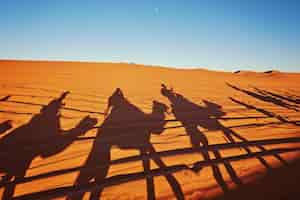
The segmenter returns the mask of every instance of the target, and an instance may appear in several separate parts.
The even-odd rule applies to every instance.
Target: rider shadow
[[[153,177],[150,176],[150,159],[153,159],[160,169],[164,169],[167,167],[160,158],[156,156],[149,158],[148,153],[155,153],[155,150],[150,141],[151,134],[162,134],[165,123],[165,113],[167,110],[167,106],[156,101],[153,101],[152,112],[148,114],[144,112],[130,102],[124,95],[121,89],[117,88],[113,94],[109,98],[106,113],[109,113],[100,127],[90,153],[86,161],[85,166],[81,171],[75,182],[75,185],[84,185],[88,183],[93,179],[100,184],[104,182],[109,170],[109,164],[111,160],[110,152],[113,146],[117,146],[121,149],[138,149],[142,157],[144,172],[146,176],[147,194],[147,199],[155,199],[155,190]],[[166,173],[165,177],[170,185],[177,199],[185,199],[179,183],[172,174]],[[90,200],[99,199],[104,188],[97,188],[91,192]],[[69,196],[69,199],[82,199],[84,194],[83,192],[78,192]]]
[[[43,158],[49,157],[61,152],[69,146],[79,136],[85,133],[96,125],[97,120],[88,116],[82,119],[76,126],[76,127],[69,130],[62,130],[60,124],[60,108],[64,105],[63,100],[69,92],[63,92],[59,98],[53,100],[47,105],[41,108],[40,113],[33,116],[29,122],[15,129],[0,139],[0,157],[1,161],[0,172],[4,173],[0,181],[0,187],[5,187],[2,197],[3,200],[12,199],[16,185],[16,182],[25,178],[26,172],[34,158],[40,156]]]

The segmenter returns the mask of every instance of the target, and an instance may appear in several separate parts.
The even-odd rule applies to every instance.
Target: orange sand
[[[250,141],[300,137],[300,130],[299,125],[285,122],[300,120],[299,112],[300,74],[273,72],[275,73],[257,73],[253,72],[235,73],[210,71],[202,69],[175,69],[128,64],[61,62],[0,61],[0,70],[1,74],[0,83],[0,98],[10,95],[10,99],[0,101],[0,124],[6,120],[12,120],[13,128],[0,135],[1,138],[8,134],[14,129],[28,122],[35,114],[39,113],[41,106],[27,104],[34,103],[46,105],[64,91],[71,91],[64,101],[66,107],[78,109],[82,111],[61,110],[62,116],[60,120],[64,129],[72,128],[83,118],[87,115],[97,118],[100,126],[105,116],[101,114],[84,112],[85,111],[104,112],[107,105],[108,99],[116,88],[121,88],[126,98],[133,104],[146,113],[151,113],[152,101],[156,100],[165,104],[170,107],[170,101],[160,93],[162,83],[172,87],[174,91],[195,104],[205,106],[204,100],[217,104],[221,107],[223,119],[217,119],[224,128],[229,128],[235,133]],[[91,148],[93,140],[89,140],[76,140],[63,151],[46,158],[38,156],[34,158],[26,172],[25,178],[54,171],[83,166]],[[213,174],[211,164],[207,165],[197,172],[187,169],[175,171],[173,175],[179,184],[186,199],[210,199],[223,193],[221,188]],[[190,139],[180,121],[170,120],[164,127],[176,127],[165,129],[161,135],[151,134],[151,142],[157,152],[187,148],[191,148]],[[13,197],[28,195],[38,192],[73,185],[79,171],[75,170],[69,173],[65,173],[40,178],[17,184]],[[145,178],[135,180],[123,182],[105,187],[100,199],[147,199],[147,190]],[[249,157],[229,162],[236,174],[243,183],[254,181],[268,171],[265,166],[256,157]],[[195,162],[203,160],[202,154],[194,152],[183,154],[162,156],[161,160],[169,167],[180,165],[192,166]],[[143,172],[142,160],[136,160],[117,164],[112,164],[106,177]],[[154,177],[155,197],[159,199],[171,199],[176,198],[164,174]],[[203,131],[208,140],[209,145],[230,143],[222,131],[218,127],[210,128],[198,126],[199,130]],[[111,150],[111,161],[132,156],[139,155],[139,151],[135,149],[124,150],[114,146]],[[249,154],[244,148],[232,148],[218,150],[222,158]],[[239,185],[233,181],[222,160],[218,165],[220,171],[229,189],[235,188]],[[264,144],[265,151],[275,148],[290,148],[300,147],[300,141],[291,143]],[[278,153],[285,161],[290,162],[300,157],[299,150],[286,153]],[[262,156],[270,167],[279,167],[284,164],[272,155]],[[250,109],[229,99],[229,97],[261,110]],[[92,129],[80,137],[95,136],[97,129]],[[263,151],[256,146],[250,146],[251,153]],[[15,151],[10,157],[18,158],[19,152]],[[151,161],[151,169],[157,169],[155,162]],[[236,136],[232,136],[237,143],[243,141]],[[175,119],[174,114],[169,114],[166,119]],[[0,166],[7,162],[4,156],[0,162]],[[250,95],[244,91],[253,92],[261,96]],[[89,199],[89,191],[87,191],[83,199]],[[272,114],[265,118],[258,118],[267,116],[262,110]],[[0,197],[1,197],[5,187],[0,187]],[[215,158],[214,152],[210,152],[211,159]],[[61,195],[58,199],[65,199],[65,195]],[[279,115],[287,120],[282,121]],[[269,96],[264,100],[259,98]],[[0,176],[6,173],[0,171]]]

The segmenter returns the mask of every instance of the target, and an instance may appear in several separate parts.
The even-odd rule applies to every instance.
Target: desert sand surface
[[[120,63],[50,62],[40,61],[9,61],[1,60],[0,65],[0,177],[0,198],[5,199],[211,199],[217,198],[234,199],[247,199],[256,195],[255,199],[283,199],[292,193],[286,189],[293,189],[300,181],[288,184],[300,174],[295,166],[300,156],[300,74],[274,71],[262,72],[240,71],[236,73],[211,71],[203,69],[178,69],[154,66]]]

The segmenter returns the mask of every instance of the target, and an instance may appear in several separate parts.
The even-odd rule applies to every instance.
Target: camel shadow
[[[285,142],[276,140],[264,141],[249,141],[234,131],[222,124],[218,119],[222,118],[226,113],[222,110],[222,106],[210,101],[203,100],[203,106],[194,103],[182,95],[162,85],[161,92],[171,103],[172,112],[177,120],[181,123],[189,137],[192,148],[179,149],[162,152],[156,152],[150,140],[151,134],[160,134],[166,129],[165,125],[169,120],[165,119],[168,107],[160,102],[153,101],[152,113],[145,113],[126,98],[119,88],[109,98],[104,121],[98,129],[97,135],[93,139],[93,146],[84,166],[50,172],[32,177],[24,177],[31,162],[36,156],[46,157],[54,155],[62,151],[75,140],[84,138],[77,138],[95,126],[96,120],[89,117],[83,118],[75,128],[67,131],[61,130],[59,121],[61,117],[59,112],[62,108],[64,99],[68,92],[62,94],[59,98],[55,99],[41,109],[40,113],[36,115],[26,124],[14,130],[0,139],[0,158],[5,161],[0,167],[0,171],[5,173],[0,183],[0,187],[5,187],[3,199],[12,199],[16,184],[33,180],[71,172],[80,171],[73,186],[68,189],[54,189],[53,193],[60,191],[73,200],[82,199],[85,191],[91,191],[90,200],[99,199],[105,187],[135,180],[146,179],[147,199],[155,199],[155,193],[154,176],[165,176],[174,194],[177,199],[184,199],[183,192],[179,183],[171,173],[182,170],[192,170],[197,173],[204,167],[211,167],[214,176],[224,193],[228,193],[229,189],[219,167],[223,164],[233,182],[238,185],[244,185],[231,165],[232,161],[250,158],[257,158],[268,170],[272,167],[264,160],[263,156],[270,155],[286,163],[278,154],[284,150],[267,150],[262,145]],[[203,159],[195,163],[191,167],[182,165],[166,166],[161,157],[192,153],[199,152]],[[110,166],[117,164],[141,160],[144,168],[142,172],[107,177]],[[141,155],[113,160],[110,155],[111,149],[116,146],[121,149],[138,149]],[[208,131],[221,131],[227,143],[223,144],[210,144],[205,134],[198,127],[204,128]],[[245,150],[247,154],[222,158],[220,151],[229,148]],[[231,100],[250,109],[255,109],[270,117],[275,115],[232,98]],[[42,194],[47,194],[43,192],[40,194],[30,194],[23,199],[33,199],[36,195],[40,198],[47,199]],[[150,163],[151,158],[157,165],[159,169],[150,169]],[[251,146],[257,147],[262,151],[256,152],[250,151]],[[9,122],[5,122],[3,126],[9,128]],[[214,159],[207,153],[212,152]],[[49,144],[49,140],[54,142]]]
[[[182,95],[178,93],[174,92],[173,88],[169,89],[162,83],[161,94],[169,99],[168,100],[171,102],[172,111],[176,119],[181,122],[186,131],[187,134],[190,138],[190,142],[193,148],[199,149],[200,145],[205,148],[209,148],[208,140],[204,133],[200,131],[198,127],[202,127],[210,131],[218,130],[222,131],[225,137],[224,138],[228,143],[234,144],[237,142],[236,139],[248,143],[249,141],[244,137],[235,132],[229,128],[226,127],[217,120],[226,114],[222,111],[222,107],[215,103],[209,101],[203,100],[204,106],[198,105],[192,102]],[[225,194],[229,191],[228,187],[222,175],[218,165],[212,165],[213,175]],[[233,182],[237,185],[241,185],[243,184],[237,175],[234,169],[228,161],[224,161],[223,163],[229,175]],[[267,169],[271,169],[271,167],[262,156],[257,156],[257,158]],[[211,161],[211,159],[208,153],[209,152],[201,151],[204,161]],[[201,164],[203,161],[199,161],[194,164],[194,171],[197,171],[201,170]],[[222,159],[220,152],[216,149],[212,151],[216,159]],[[253,153],[249,147],[245,146],[240,148],[239,146],[240,150],[245,150],[248,155]],[[273,156],[285,164],[287,163],[278,155]],[[256,145],[263,153],[267,149],[260,145]]]
[[[207,148],[209,145],[208,139],[202,131],[200,131],[198,127],[202,127],[208,130],[222,130],[225,136],[231,143],[235,143],[235,142],[232,136],[232,131],[223,126],[216,118],[217,118],[222,116],[226,114],[221,110],[221,106],[212,102],[207,101],[203,101],[206,106],[201,106],[194,103],[189,100],[182,95],[173,91],[173,89],[168,89],[166,85],[162,84],[161,93],[163,96],[167,97],[171,104],[172,111],[176,119],[181,122],[186,131],[187,134],[190,138],[190,142],[193,148],[198,148],[202,147]],[[225,193],[229,190],[227,185],[221,173],[221,171],[218,165],[212,165],[213,175],[220,186]],[[241,181],[238,177],[230,163],[224,160],[224,165],[230,176],[233,182],[239,185],[243,183]],[[201,153],[204,160],[209,161],[211,160],[210,156],[208,152],[202,151]],[[217,149],[213,151],[214,156],[218,159],[222,158],[220,153]],[[200,171],[202,167],[197,163],[201,162],[196,162],[194,166],[194,171]]]
[[[160,134],[163,132],[165,123],[165,113],[167,110],[167,106],[154,100],[151,113],[145,113],[127,99],[124,95],[121,89],[117,88],[109,98],[104,121],[100,127],[93,143],[93,146],[85,163],[85,167],[80,172],[75,182],[75,186],[86,185],[93,179],[100,185],[105,182],[110,165],[111,159],[110,151],[114,145],[121,149],[135,149],[139,150],[146,178],[147,196],[148,199],[155,199],[155,190],[153,177],[149,175],[151,171],[150,164],[150,158],[147,154],[155,154],[155,150],[150,141],[151,134]],[[166,173],[164,175],[171,187],[177,199],[184,199],[183,193],[178,182],[172,174]],[[98,187],[91,192],[90,200],[94,200],[99,199],[104,188],[102,187]],[[153,161],[157,164],[160,169],[164,170],[167,167],[159,157],[152,157]],[[68,196],[68,199],[79,200],[83,198],[84,192],[77,192]]]
[[[42,107],[39,114],[34,115],[29,122],[15,129],[0,139],[0,156],[1,162],[0,171],[5,174],[1,177],[0,184],[5,186],[2,198],[3,200],[12,199],[16,185],[14,182],[24,179],[27,170],[30,166],[33,159],[39,156],[46,158],[61,152],[65,149],[80,135],[85,133],[96,125],[97,120],[88,116],[82,119],[76,126],[76,127],[69,130],[62,130],[60,124],[60,108],[64,105],[63,101],[69,92],[63,92],[60,97],[53,100],[47,105]]]

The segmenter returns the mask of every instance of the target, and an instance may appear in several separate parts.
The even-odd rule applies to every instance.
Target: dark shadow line
[[[256,107],[242,102],[235,99],[231,97],[229,99],[234,102],[244,106],[249,109],[253,109],[266,115],[266,116],[273,117],[274,117],[282,122],[289,123],[288,120],[287,120],[282,117],[270,112],[263,109],[259,108]],[[234,132],[232,132],[233,135],[243,141],[247,141],[247,139]],[[265,167],[269,169],[270,167],[267,163],[263,158],[258,158]],[[287,164],[285,160],[279,156],[275,156],[276,158],[284,164]],[[260,146],[256,146],[263,151],[266,149],[264,147],[259,145]],[[249,149],[245,149],[246,151],[251,152],[251,150]]]
[[[261,113],[269,117],[272,117],[282,122],[289,123],[291,123],[295,125],[299,125],[296,123],[294,123],[290,121],[287,119],[285,119],[289,117],[288,116],[284,116],[278,115],[274,113],[261,108],[259,108],[255,106],[250,105],[246,103],[242,102],[231,97],[229,97],[230,100],[249,109],[256,110],[256,111]],[[296,117],[298,116],[293,116]]]
[[[25,86],[16,86],[6,85],[2,85],[2,87],[9,88],[16,88],[25,89],[38,90],[46,92],[50,92],[61,93],[63,92],[63,90],[59,90],[44,88],[40,88]],[[87,93],[81,93],[76,91],[72,91],[73,94],[80,96],[88,96],[96,98],[101,98],[105,96],[96,95]]]
[[[294,125],[299,126],[300,120],[291,120],[287,122],[275,122],[259,123],[254,123],[239,125],[231,126],[227,128],[238,128],[251,127],[255,126],[253,127],[258,127],[272,125],[290,124]]]
[[[10,94],[5,96],[18,97],[23,97],[38,98],[45,98],[50,99],[57,98],[54,96],[50,96],[38,95],[22,94]],[[68,97],[68,100],[83,102],[93,103],[97,103],[97,104],[101,101],[92,100],[81,98],[76,98]],[[4,95],[5,94],[0,94],[0,95]]]
[[[24,112],[20,112],[5,110],[0,110],[0,113],[14,114],[17,115],[33,115],[36,113]]]
[[[130,162],[139,161],[142,159],[151,159],[154,157],[167,157],[171,156],[188,154],[193,153],[212,151],[230,149],[243,147],[247,147],[261,145],[287,144],[290,143],[300,143],[300,137],[292,137],[294,138],[273,139],[242,142],[230,143],[219,144],[209,145],[206,147],[200,147],[196,148],[194,147],[178,149],[152,153],[151,152],[143,156],[138,155],[119,159],[110,161],[107,165],[121,164]],[[74,172],[86,168],[97,168],[101,169],[103,166],[80,166],[76,167],[60,170],[55,171],[24,178],[24,179],[12,181],[17,184],[29,182],[38,179],[61,175],[68,173]],[[1,183],[0,186],[1,187],[8,183]]]
[[[297,125],[297,123],[300,123],[300,120],[291,120],[287,122],[275,122],[259,123],[254,123],[238,125],[231,126],[225,127],[229,129],[236,128],[243,128],[250,127],[248,128],[254,127],[258,127],[262,126],[273,125],[288,124]],[[163,128],[166,129],[171,129],[184,128],[184,126],[183,125],[180,125],[176,126],[170,126]],[[205,130],[207,131],[203,131],[203,133],[210,132],[212,131],[207,130],[209,131]],[[183,135],[186,136],[186,134]]]
[[[280,99],[281,99],[291,102],[291,103],[300,104],[300,99],[293,99],[289,97],[286,97],[282,95],[276,93],[261,89],[254,87],[255,90],[263,94],[264,93]]]
[[[226,127],[227,128],[229,129],[234,128],[254,127],[264,126],[269,125],[275,125],[286,124],[290,123],[293,125],[299,125],[296,123],[300,123],[300,120],[295,120],[297,121],[282,122],[278,122],[260,123],[254,123],[242,125],[238,125]],[[78,137],[74,140],[81,141],[88,140],[92,140],[96,139],[96,136],[86,136],[82,137]],[[169,129],[183,128],[185,126],[181,125],[177,125],[179,126],[175,126],[165,127],[164,130]],[[51,138],[45,138],[45,141],[49,141],[38,145],[39,146],[44,146],[50,143],[52,143]],[[3,152],[0,152],[0,158],[5,158],[5,156],[9,157],[5,151],[1,151]],[[35,148],[36,147],[28,146],[24,146],[23,151],[31,150],[31,148]],[[103,140],[102,143],[108,142],[120,136],[117,136],[119,135],[112,137],[110,137],[110,140]],[[212,131],[207,130],[209,131],[203,131],[203,133],[207,133]],[[183,135],[176,135],[179,136],[186,136],[186,134],[181,134]],[[96,126],[95,125],[94,129],[97,128],[97,129],[100,127]],[[124,132],[123,133],[124,135]]]
[[[267,161],[260,157],[258,157],[258,159],[267,169],[271,169],[271,167],[267,162]],[[249,141],[244,137],[243,137],[240,135],[234,132],[232,132],[233,135],[239,139],[245,142]],[[287,165],[287,162],[279,155],[274,155],[274,157],[278,159],[282,164]],[[262,151],[266,151],[266,148],[261,145],[259,145],[255,146],[260,149]],[[253,152],[248,148],[243,148],[249,153]]]
[[[35,115],[39,113],[24,112],[19,112],[7,110],[0,110],[0,113],[12,114],[17,115]],[[59,117],[66,119],[77,119],[82,118],[82,116],[74,117],[67,116],[63,115],[62,115]]]
[[[210,119],[229,120],[234,120],[251,119],[257,119],[272,118],[276,118],[276,116],[271,116],[271,115],[269,116],[258,116],[240,117],[211,117]],[[13,103],[23,104],[35,106],[40,106],[42,107],[47,105],[35,103],[30,102],[26,102],[13,100],[7,100],[12,96],[6,96],[1,99],[0,98],[0,102],[4,102]],[[97,114],[104,115],[104,112],[99,112],[87,110],[82,110],[80,109],[67,107],[63,106],[61,109],[79,112],[94,114]],[[198,121],[202,119],[200,118],[191,117],[186,119]],[[14,114],[35,114],[33,113],[19,113],[12,111],[8,111],[6,112],[11,112]],[[171,119],[167,120],[164,121],[168,122],[178,122],[178,120],[176,119]],[[185,112],[191,114],[193,111],[189,112]],[[203,120],[207,120],[205,119],[203,118]],[[128,121],[125,122],[128,123]],[[7,111],[2,111],[5,112]],[[2,112],[1,110],[0,112]]]
[[[61,197],[73,193],[90,191],[95,189],[100,188],[116,185],[127,182],[139,180],[148,177],[163,176],[161,175],[169,174],[184,170],[191,170],[192,168],[187,165],[175,165],[173,166],[167,167],[163,169],[160,168],[152,170],[148,173],[142,172],[132,173],[130,174],[118,175],[106,178],[103,183],[92,182],[88,184],[76,186],[69,186],[52,189],[46,190],[39,192],[32,193],[19,196],[12,198],[15,200],[40,199],[45,199]],[[300,148],[280,148],[278,149],[274,149],[262,152],[257,152],[250,154],[246,154],[237,156],[233,156],[219,159],[213,159],[201,161],[197,162],[197,165],[201,165],[202,167],[214,165],[222,163],[226,161],[227,162],[237,161],[241,160],[248,159],[260,156],[267,156],[271,155],[276,154],[286,153],[300,150]]]
[[[226,85],[233,89],[248,95],[261,101],[267,102],[287,109],[298,111],[294,106],[284,102],[282,100],[275,98],[271,96],[263,95],[264,94],[254,92],[240,88],[229,83],[226,83]]]
[[[252,116],[248,117],[221,117],[209,118],[205,117],[201,118],[200,117],[196,118],[188,118],[189,122],[197,122],[202,121],[204,122],[208,120],[208,119],[225,120],[223,121],[230,120],[234,120],[253,119],[265,119],[276,118],[279,116]],[[127,124],[129,125],[125,127],[132,128],[140,126],[142,127],[146,125],[144,124],[156,122],[159,120],[148,120],[147,122],[143,121],[142,125],[140,122],[142,121],[130,120],[121,120],[117,123],[111,123],[113,124],[109,126],[109,128],[114,129],[118,129],[118,126],[121,125]],[[164,120],[165,123],[174,122],[180,122],[180,120],[178,120],[175,118],[173,119]],[[293,115],[293,117],[300,117],[300,115]],[[101,128],[101,126],[96,126],[93,128]],[[290,123],[287,119],[285,122],[286,123]],[[164,129],[173,128],[173,127],[172,127],[167,127]],[[283,116],[286,117],[291,117],[289,116]],[[177,126],[173,126],[175,127],[179,127]]]
[[[213,117],[208,119],[228,120],[234,120],[253,119],[264,119],[271,118],[275,118],[279,117],[274,115],[271,115],[267,116],[259,116],[239,117]],[[27,102],[18,101],[12,100],[7,100],[11,97],[9,96],[3,97],[5,98],[0,99],[0,102],[5,102],[23,104],[36,106],[40,106],[42,107],[47,105],[42,104]],[[81,110],[81,109],[66,107],[62,107],[61,109],[79,112],[94,114],[104,115],[104,112],[100,112],[85,110]],[[0,109],[0,112],[6,113],[17,114],[31,115],[35,114],[33,113],[27,112],[29,113],[24,112],[6,111],[1,111]],[[194,119],[196,121],[203,120],[208,120],[205,118],[199,118],[192,117],[194,118],[186,118],[189,119],[192,123]],[[179,122],[179,120],[175,119],[168,119],[170,120],[165,120],[165,122]],[[127,120],[122,121],[122,123],[126,123],[133,122],[139,123],[137,121]],[[149,121],[149,123],[155,122],[154,119],[153,121]],[[297,115],[296,115],[292,117],[297,117]],[[99,126],[94,127],[97,128],[99,128]],[[65,117],[68,118],[72,118],[70,117]],[[289,116],[285,116],[283,117],[287,117]]]
[[[24,104],[28,105],[39,106],[43,107],[47,105],[42,104],[27,102],[11,100],[7,100],[11,97],[9,96],[7,96],[5,97],[1,99],[0,98],[0,102],[6,102],[11,103]],[[104,113],[102,112],[98,112],[86,110],[83,110],[75,108],[66,107],[62,106],[64,107],[61,107],[61,109],[73,111],[87,113],[93,114],[97,114],[104,115]]]

